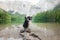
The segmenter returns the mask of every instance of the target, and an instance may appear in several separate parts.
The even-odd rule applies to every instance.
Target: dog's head
[[[32,20],[32,17],[28,16],[29,17],[25,17],[25,20],[29,20],[28,21]]]

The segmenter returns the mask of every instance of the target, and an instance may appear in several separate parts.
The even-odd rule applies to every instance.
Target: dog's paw
[[[24,33],[24,30],[21,30],[20,33]]]
[[[31,30],[29,29],[26,30],[27,33],[31,33]]]

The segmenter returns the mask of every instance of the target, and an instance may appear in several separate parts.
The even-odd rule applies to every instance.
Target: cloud
[[[0,0],[0,8],[2,8],[6,10],[11,10],[20,11],[18,12],[26,14],[31,15],[35,14],[40,11],[44,11],[53,9],[56,5],[60,3],[60,0]],[[39,8],[41,9],[36,9]],[[26,7],[23,7],[24,6]]]
[[[41,8],[41,10],[48,10],[53,9],[56,5],[60,3],[60,0],[40,0],[38,4],[36,5],[39,5]]]
[[[39,2],[39,0],[0,0],[1,1],[5,2],[8,1],[23,1],[32,2],[30,3],[35,4]]]

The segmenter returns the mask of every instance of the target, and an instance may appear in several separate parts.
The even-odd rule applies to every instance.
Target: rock
[[[25,30],[19,27],[18,28],[16,26],[12,26],[11,28],[9,27],[9,28],[6,28],[3,30],[0,31],[0,35],[1,37],[5,37],[3,39],[6,38],[7,40],[23,40],[23,39],[25,40],[26,39],[26,40],[39,40],[37,37],[37,36],[32,33],[32,32],[35,32],[28,28],[28,29],[26,29],[26,31]],[[26,38],[24,39],[24,37]],[[3,34],[5,34],[3,35]],[[34,37],[35,36],[35,37]],[[1,38],[0,39],[1,39]]]
[[[24,30],[20,30],[20,33],[24,33]]]
[[[23,37],[24,37],[24,34],[20,33],[20,36]]]
[[[31,33],[31,30],[29,28],[25,31],[28,33]]]
[[[27,29],[26,30],[27,33],[31,33],[31,31],[29,28]],[[20,30],[20,33],[24,33],[26,31],[24,30]]]
[[[39,39],[40,40],[41,40],[38,35],[37,35],[33,33],[32,33],[29,35]]]

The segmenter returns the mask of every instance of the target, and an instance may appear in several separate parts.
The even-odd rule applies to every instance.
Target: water
[[[43,40],[60,40],[60,24],[58,23],[35,23],[31,24],[29,28],[30,28],[32,32],[36,34]],[[23,39],[19,34],[21,29],[23,29],[22,25],[10,25],[10,27],[5,27],[4,29],[0,30],[0,40],[23,40]],[[29,33],[27,37],[28,39],[28,37],[32,40],[39,40],[34,38],[30,36],[29,37]]]
[[[60,40],[60,23],[37,23],[37,26],[41,28],[41,31],[44,31],[44,33],[47,39],[45,40],[49,39],[47,40]]]

